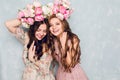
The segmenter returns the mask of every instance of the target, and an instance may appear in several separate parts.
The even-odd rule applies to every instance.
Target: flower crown
[[[52,15],[55,14],[56,16],[57,17],[62,20],[65,19],[69,18],[69,17],[73,10],[70,8],[70,2],[67,0],[55,0],[54,3],[49,3],[43,6],[39,3],[41,2],[35,1],[31,4],[27,4],[27,5],[24,9],[20,10],[19,9],[18,16],[18,20],[19,18],[22,22],[22,24],[25,28],[29,28],[31,24],[32,26],[34,22],[37,21],[42,21],[46,18],[47,18]]]

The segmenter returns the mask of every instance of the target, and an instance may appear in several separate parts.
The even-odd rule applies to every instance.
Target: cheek
[[[63,30],[63,27],[61,26],[59,26],[59,29]]]
[[[45,37],[47,33],[44,33],[44,35]]]
[[[37,33],[36,31],[35,34],[35,38],[37,34]]]
[[[49,30],[50,30],[51,33],[52,31],[52,27],[51,26]]]
[[[36,39],[38,37],[39,33],[37,31],[35,34]]]

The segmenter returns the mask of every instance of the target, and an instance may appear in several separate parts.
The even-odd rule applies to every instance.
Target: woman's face
[[[58,18],[51,18],[50,23],[50,32],[55,36],[59,37],[63,32],[63,26],[61,22]]]
[[[39,40],[41,40],[46,36],[47,32],[47,28],[46,24],[41,24],[35,33],[35,37]]]

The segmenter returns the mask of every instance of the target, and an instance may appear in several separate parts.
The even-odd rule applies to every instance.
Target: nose
[[[40,35],[43,35],[44,34],[42,30],[40,33]]]

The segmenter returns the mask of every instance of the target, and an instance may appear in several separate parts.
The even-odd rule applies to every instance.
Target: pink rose
[[[34,22],[33,18],[28,18],[27,21],[28,24],[32,25]]]
[[[59,9],[57,5],[54,5],[53,10],[53,14],[54,14],[58,13]]]
[[[21,18],[22,23],[23,22],[27,22],[27,19],[25,18]]]
[[[44,20],[44,19],[43,15],[36,15],[35,17],[35,21],[40,21]]]
[[[18,16],[19,20],[20,19],[25,16],[24,12],[23,11],[19,11]]]
[[[60,13],[65,14],[66,12],[66,8],[64,6],[60,6]]]
[[[35,13],[36,15],[41,14],[42,14],[42,9],[40,7],[36,7],[35,9]]]
[[[64,15],[65,20],[66,19],[70,16],[73,11],[74,10],[67,10],[65,14]]]
[[[67,10],[65,15],[64,13],[64,18],[67,19],[70,15],[70,11],[68,10]]]

